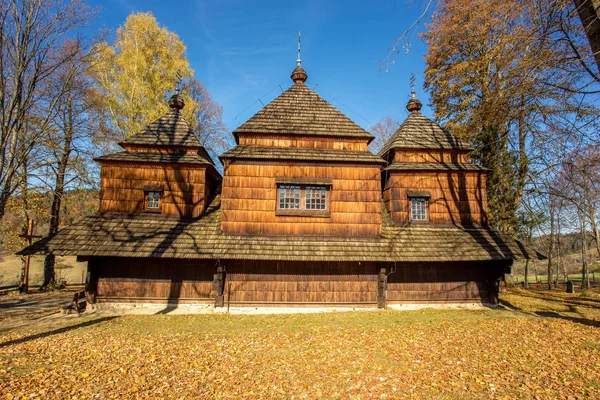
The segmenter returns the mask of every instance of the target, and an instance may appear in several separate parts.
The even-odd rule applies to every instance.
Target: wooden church
[[[177,94],[169,100],[170,112],[120,144],[125,151],[97,158],[101,166],[100,211],[26,248],[20,254],[74,255],[88,263],[86,290],[90,302],[199,303],[221,306],[326,306],[383,307],[393,303],[454,302],[497,302],[499,280],[516,259],[540,257],[518,242],[487,227],[486,170],[469,162],[468,155],[472,148],[420,113],[421,103],[413,96],[407,106],[410,114],[377,156],[367,149],[373,137],[306,86],[307,74],[299,63],[291,74],[293,85],[233,132],[237,145],[219,157],[224,167],[224,177],[218,173],[213,161],[181,114],[185,100]]]

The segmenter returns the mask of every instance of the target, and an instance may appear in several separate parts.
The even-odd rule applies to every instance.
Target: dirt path
[[[12,293],[4,296],[0,296],[0,331],[11,329],[20,326],[24,326],[36,323],[42,318],[51,315],[59,313],[62,306],[68,304],[71,300],[73,295],[73,291],[62,291],[60,292],[38,293],[23,295],[16,293]]]

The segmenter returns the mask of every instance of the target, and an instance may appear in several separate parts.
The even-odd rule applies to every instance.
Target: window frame
[[[409,220],[412,223],[428,223],[430,220],[430,200],[431,196],[429,192],[407,192],[407,196],[409,201],[408,208]],[[417,199],[422,199],[424,202],[425,210],[425,219],[413,219],[413,202]]]
[[[163,193],[163,187],[148,186],[143,188],[144,194],[144,200],[143,211],[149,213],[162,213]],[[150,193],[158,193],[158,200],[157,198],[158,207],[149,207],[149,197]]]
[[[295,216],[318,217],[330,217],[331,181],[311,181],[305,179],[301,180],[277,180],[276,185],[275,215],[280,216]],[[300,200],[298,209],[280,208],[280,194],[283,186],[298,186],[300,189]],[[307,209],[306,206],[307,187],[325,188],[325,209]]]

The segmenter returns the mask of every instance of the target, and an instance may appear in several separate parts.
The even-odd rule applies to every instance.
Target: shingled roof
[[[296,81],[293,85],[239,127],[232,132],[238,141],[238,135],[243,133],[285,135],[308,135],[364,138],[370,141],[375,138],[351,120],[305,85],[306,74],[302,68],[298,66],[292,74],[292,79]]]
[[[201,147],[200,143],[183,115],[182,111],[184,104],[182,97],[177,94],[170,98],[169,105],[171,110],[166,114],[147,126],[140,132],[133,135],[119,143],[123,147],[127,145],[156,146],[197,147]]]
[[[302,148],[293,148],[262,146],[247,145],[239,145],[218,157],[222,159],[271,160],[317,161],[322,162],[336,162],[358,163],[385,164],[384,160],[368,151],[355,151],[337,150]]]
[[[405,121],[401,125],[391,138],[381,150],[378,155],[383,156],[391,150],[395,148],[408,149],[424,149],[471,150],[474,149],[467,143],[454,136],[446,130],[442,128],[435,122],[425,116],[418,111],[412,111]]]
[[[541,254],[528,249],[518,241],[486,228],[434,225],[396,226],[387,211],[383,211],[382,237],[366,238],[338,237],[305,237],[231,235],[220,233],[220,199],[218,195],[200,219],[185,219],[155,215],[99,214],[87,218],[61,230],[52,238],[47,237],[20,251],[20,255],[45,253],[50,252],[57,255],[176,258],[197,259],[239,259],[258,260],[351,261],[412,262],[510,260],[524,258],[544,258]]]

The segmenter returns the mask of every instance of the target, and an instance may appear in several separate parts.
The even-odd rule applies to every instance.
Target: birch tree
[[[194,75],[186,56],[186,47],[177,35],[166,28],[160,26],[152,13],[138,13],[129,15],[122,27],[118,28],[115,41],[111,44],[106,42],[100,42],[90,70],[99,90],[106,118],[117,140],[121,140],[140,131],[148,124],[164,115],[166,110],[167,95],[175,90],[177,82],[182,79],[189,79]],[[191,99],[186,99],[186,106],[183,111],[189,122],[195,123],[194,111],[197,107]]]

